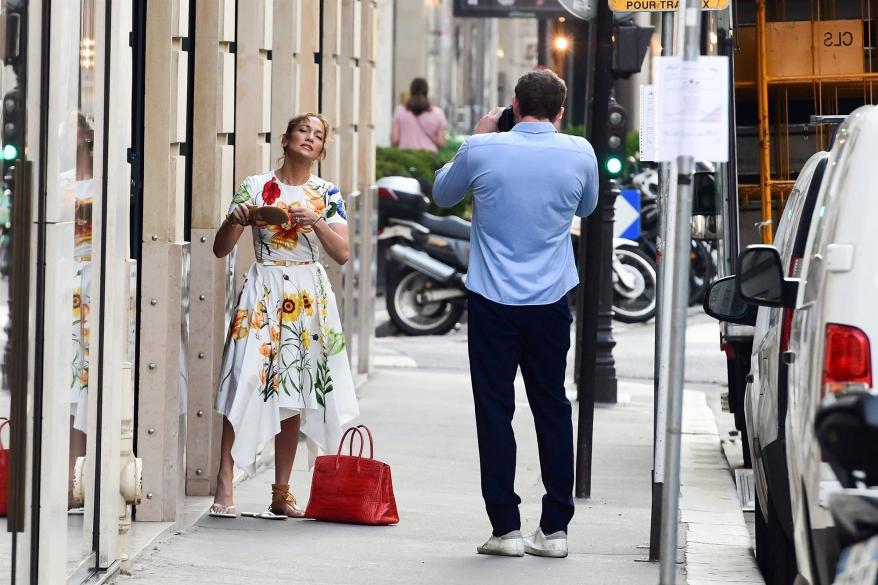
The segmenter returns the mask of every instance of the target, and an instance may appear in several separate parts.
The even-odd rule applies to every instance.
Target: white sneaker
[[[524,547],[527,554],[538,556],[557,558],[564,558],[568,556],[567,533],[563,531],[558,531],[546,536],[540,528],[524,537]]]
[[[524,540],[520,531],[516,530],[499,537],[492,535],[485,544],[477,548],[478,554],[519,557],[523,557],[525,553],[525,547]]]

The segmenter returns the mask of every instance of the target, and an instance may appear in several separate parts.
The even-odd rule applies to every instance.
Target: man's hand
[[[503,107],[495,107],[478,122],[473,131],[473,134],[480,134],[497,132],[499,120],[505,108]]]

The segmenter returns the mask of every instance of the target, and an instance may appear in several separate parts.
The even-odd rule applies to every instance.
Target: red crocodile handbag
[[[3,447],[2,437],[0,440],[0,517],[6,517],[8,512],[8,493],[10,454],[9,449]],[[8,418],[0,418],[0,432],[10,424]]]
[[[374,458],[374,447],[372,433],[365,425],[346,430],[340,442],[337,454],[318,457],[315,463],[310,496],[305,516],[316,520],[371,525],[386,525],[397,524],[399,520],[392,484],[390,466]],[[365,440],[360,428],[365,431],[370,441],[369,458],[362,457]],[[360,450],[357,456],[353,455],[354,435],[360,436]],[[345,440],[350,433],[349,455],[341,455]]]

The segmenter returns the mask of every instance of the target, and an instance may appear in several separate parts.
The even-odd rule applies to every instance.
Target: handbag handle
[[[361,439],[361,443],[360,456],[362,456],[363,444],[363,440],[361,432],[358,429],[358,427],[351,427],[345,431],[340,441],[337,453],[337,457],[341,455],[345,440],[347,439],[348,433],[352,435],[350,440],[349,449],[349,454],[352,456],[354,434],[359,435]]]
[[[10,425],[9,419],[5,417],[0,417],[0,431],[0,450],[5,450],[2,439],[2,430],[6,427]]]
[[[363,425],[359,425],[355,428],[365,430],[369,438],[370,443],[370,447],[369,460],[374,459],[374,439],[372,434],[370,430],[367,426]],[[362,441],[362,434],[361,439]],[[362,449],[361,452],[362,455]]]
[[[353,449],[354,435],[359,436],[361,442],[359,452],[357,456],[357,473],[360,469],[360,460],[362,459],[365,443],[365,439],[360,429],[365,430],[369,438],[369,444],[370,448],[369,459],[374,459],[374,441],[373,436],[369,428],[364,425],[359,425],[356,427],[352,427],[346,430],[341,439],[339,445],[336,458],[336,471],[340,466],[340,458],[344,443],[349,434],[351,435],[349,445],[349,456],[353,456]]]

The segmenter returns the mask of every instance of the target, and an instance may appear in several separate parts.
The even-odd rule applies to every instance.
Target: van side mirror
[[[757,316],[758,307],[746,301],[738,294],[735,276],[729,276],[715,281],[709,285],[704,296],[703,307],[708,315],[720,321],[744,325],[755,325]]]
[[[798,288],[799,279],[785,279],[782,260],[776,248],[766,245],[755,245],[750,247],[741,254],[739,261],[738,281],[738,292],[744,300],[761,306],[778,307],[791,307],[795,305]]]

